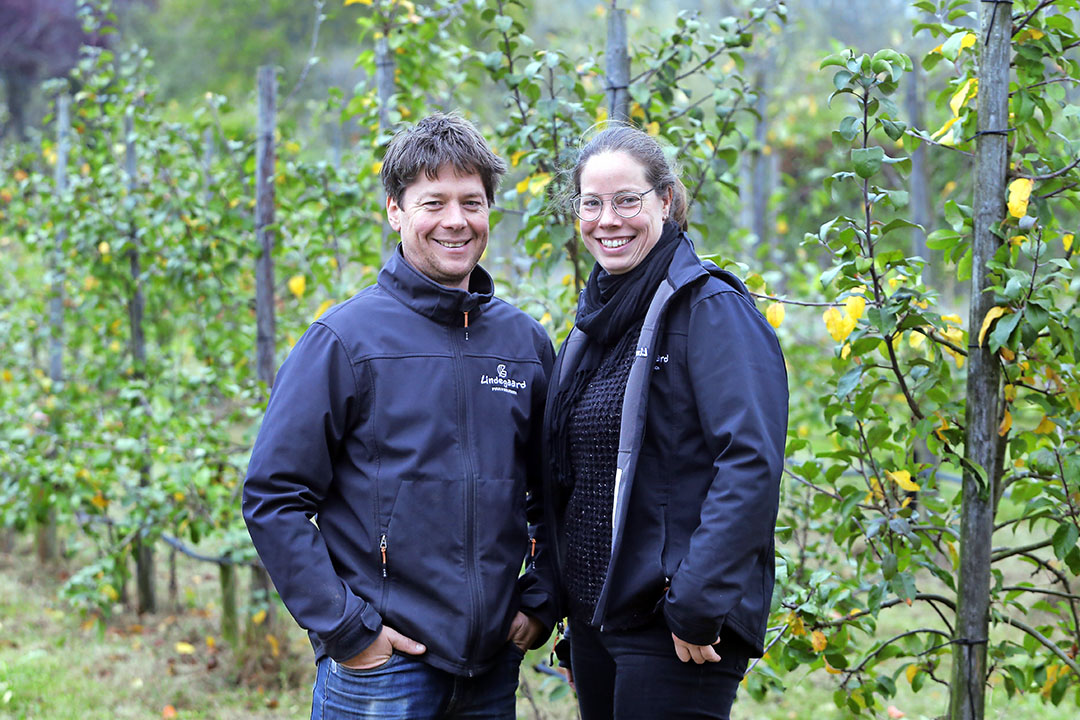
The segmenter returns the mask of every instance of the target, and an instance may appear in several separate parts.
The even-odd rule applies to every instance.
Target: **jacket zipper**
[[[468,444],[463,441],[461,451],[465,469],[465,510],[466,536],[465,540],[466,570],[470,599],[469,636],[467,658],[474,655],[479,620],[484,614],[482,596],[477,578],[478,574],[476,567],[476,481],[475,472]],[[468,398],[469,394],[464,386],[465,378],[465,364],[462,350],[458,341],[453,340],[454,359],[458,367],[457,377],[462,400],[459,409],[459,427],[467,434],[471,428]],[[465,312],[465,341],[468,337],[467,330],[468,313]],[[475,672],[471,669],[467,669],[467,676],[472,677]]]
[[[379,545],[379,549],[381,558],[381,568],[382,584],[380,598],[380,606],[377,608],[380,613],[386,610],[389,593],[389,584],[387,560],[387,551],[388,543],[387,534],[385,531],[381,536]]]

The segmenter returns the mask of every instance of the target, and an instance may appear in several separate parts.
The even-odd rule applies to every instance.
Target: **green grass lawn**
[[[81,617],[56,596],[65,574],[64,566],[42,567],[23,542],[14,554],[0,554],[0,720],[17,720],[210,719],[217,720],[307,718],[313,669],[307,638],[281,610],[274,632],[279,653],[275,658],[263,631],[241,658],[221,640],[218,624],[216,569],[181,557],[179,563],[180,590],[177,604],[149,618],[119,611],[105,626]],[[787,690],[756,703],[743,692],[736,704],[732,720],[838,720],[851,715],[836,708],[831,698],[839,680],[824,673],[795,672],[786,678]],[[577,714],[563,682],[532,671],[530,666],[547,660],[547,652],[535,651],[528,656],[519,701],[519,717],[534,720],[573,720]],[[1008,700],[1002,688],[990,694],[988,719],[1073,720],[1080,715],[1071,692],[1059,708],[1043,704],[1036,694]],[[901,676],[897,682],[899,695],[890,702],[908,718],[935,718],[946,710],[947,689],[931,683],[916,695]],[[883,638],[909,627],[933,625],[936,617],[918,604],[883,611],[878,630]],[[164,596],[167,585],[163,566],[159,592]],[[872,717],[889,718],[887,708],[880,708]],[[159,567],[167,564],[159,553]],[[947,679],[947,667],[938,673]]]

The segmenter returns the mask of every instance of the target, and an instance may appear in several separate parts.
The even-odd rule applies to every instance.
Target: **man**
[[[492,277],[477,264],[488,242],[490,206],[505,166],[471,124],[456,116],[437,114],[394,136],[381,169],[389,222],[402,241],[371,287],[325,313],[304,334],[280,369],[253,452],[244,489],[243,511],[252,539],[288,610],[309,633],[318,665],[311,718],[513,718],[519,666],[524,650],[542,644],[556,618],[551,576],[546,573],[545,544],[530,533],[527,521],[541,514],[538,498],[526,493],[540,487],[539,435],[553,348],[540,324],[493,295]]]

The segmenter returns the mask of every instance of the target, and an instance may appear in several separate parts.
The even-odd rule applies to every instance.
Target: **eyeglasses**
[[[643,197],[656,188],[651,188],[645,192],[625,191],[601,195],[579,195],[573,198],[572,203],[573,212],[583,221],[588,222],[596,221],[602,215],[605,196],[610,195],[610,203],[615,214],[625,219],[633,218],[640,213],[643,205]]]

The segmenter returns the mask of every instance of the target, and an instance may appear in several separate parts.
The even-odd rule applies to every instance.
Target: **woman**
[[[584,244],[596,261],[578,305],[576,325],[558,355],[549,390],[546,435],[550,472],[546,519],[555,532],[557,569],[572,633],[568,658],[583,720],[647,718],[727,718],[749,658],[761,655],[774,578],[773,540],[787,421],[786,370],[776,337],[737,277],[699,260],[687,234],[685,191],[655,140],[634,127],[618,126],[599,131],[583,148],[573,170],[574,207]]]

